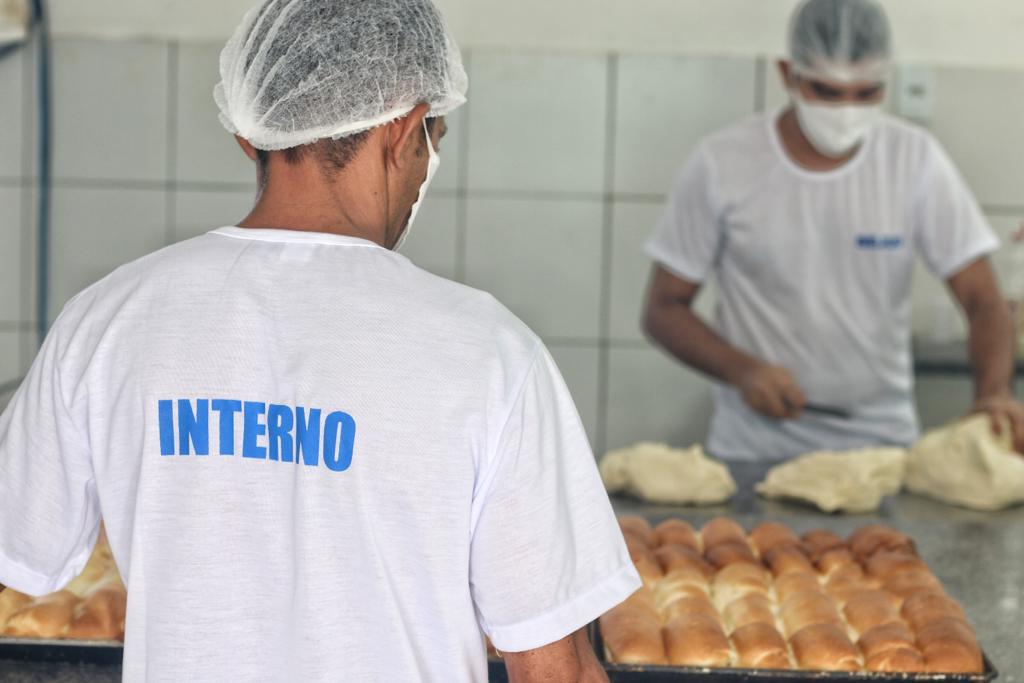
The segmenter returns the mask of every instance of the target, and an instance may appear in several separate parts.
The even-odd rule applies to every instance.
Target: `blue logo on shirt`
[[[904,241],[903,237],[899,235],[872,235],[865,234],[856,236],[856,243],[859,249],[878,249],[887,250],[898,249],[903,245]]]
[[[242,420],[241,456],[247,458],[300,463],[313,467],[319,466],[321,456],[324,467],[336,472],[343,472],[351,466],[356,428],[355,420],[345,412],[330,412],[324,418],[320,408],[309,409],[284,405],[226,399],[178,399],[157,401],[161,456],[188,455],[206,456],[210,454],[210,440],[209,427],[211,412],[217,413],[219,432],[218,454],[222,456],[236,456],[235,429],[239,412]]]

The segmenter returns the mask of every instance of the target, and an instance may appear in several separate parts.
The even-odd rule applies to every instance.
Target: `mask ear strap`
[[[390,133],[390,126],[388,130],[387,140],[385,142],[385,154],[383,158],[384,168],[384,211],[383,224],[385,228],[385,240],[389,238],[388,231],[388,218],[390,214],[390,194],[389,171]],[[388,248],[392,247],[384,245]]]

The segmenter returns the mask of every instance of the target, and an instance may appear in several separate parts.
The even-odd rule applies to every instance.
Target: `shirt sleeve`
[[[568,390],[547,350],[540,347],[502,431],[492,465],[476,495],[470,566],[471,590],[481,626],[498,650],[517,653],[550,644],[576,631],[628,597],[641,583],[631,562],[582,425]]]
[[[947,279],[975,260],[998,249],[999,241],[983,213],[976,199],[955,165],[936,140],[929,139],[929,151],[916,198],[914,222],[917,248],[931,272],[942,279]]]
[[[714,168],[703,145],[684,164],[672,189],[663,214],[646,246],[646,252],[650,258],[680,278],[695,284],[703,283],[717,260],[722,239],[721,218],[715,195]]]
[[[68,407],[68,396],[61,382],[61,364],[64,360],[55,326],[46,340],[27,376],[0,418],[0,582],[24,593],[42,595],[62,588],[84,569],[98,533],[100,514],[88,443],[81,426]]]

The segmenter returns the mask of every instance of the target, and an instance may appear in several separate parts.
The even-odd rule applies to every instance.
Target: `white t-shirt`
[[[35,595],[60,588],[83,568],[102,516],[129,592],[123,677],[130,681],[485,681],[484,632],[505,652],[532,649],[566,636],[621,601],[639,586],[573,402],[548,352],[536,336],[491,296],[428,274],[400,255],[363,240],[316,233],[225,228],[141,258],[84,291],[66,306],[19,391],[0,420],[0,582]]]
[[[933,274],[946,279],[999,244],[973,195],[949,158],[930,134],[889,116],[883,117],[852,160],[833,172],[808,172],[794,163],[783,148],[772,114],[754,117],[703,141],[681,170],[663,217],[646,247],[651,258],[682,279],[701,284],[714,275],[717,298],[715,328],[728,343],[761,359],[790,369],[811,402],[850,409],[854,417],[848,420],[806,413],[798,420],[776,421],[753,412],[733,387],[718,384],[708,450],[722,458],[740,460],[778,460],[822,448],[851,448],[879,444],[907,444],[917,439],[919,428],[914,404],[910,330],[910,287],[915,254],[920,254]]]

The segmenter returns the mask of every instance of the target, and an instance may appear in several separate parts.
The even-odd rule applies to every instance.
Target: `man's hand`
[[[1008,395],[998,395],[977,400],[970,412],[987,414],[991,419],[993,431],[1000,436],[1008,423],[1014,450],[1024,455],[1024,405]]]
[[[790,419],[799,417],[806,402],[806,397],[789,371],[782,367],[757,362],[739,375],[735,384],[747,404],[754,410],[766,416],[778,419]]]

